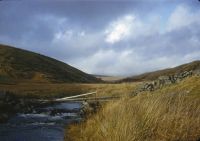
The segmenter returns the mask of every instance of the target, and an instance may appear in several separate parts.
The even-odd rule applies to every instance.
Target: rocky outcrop
[[[82,101],[81,114],[81,115],[85,117],[85,118],[93,114],[94,113],[95,113],[101,108],[101,104],[98,102],[88,102],[84,101],[83,103]]]
[[[16,114],[17,113],[27,113],[34,112],[35,107],[41,106],[43,104],[37,101],[35,101],[32,99],[26,99],[21,97],[17,97],[16,95],[11,92],[7,91],[0,91],[0,122],[4,122],[12,116]]]
[[[193,75],[200,75],[200,70],[195,70],[197,71],[192,72],[194,71],[185,71],[181,73],[168,76],[161,76],[157,79],[153,81],[147,82],[144,83],[140,85],[138,89],[133,93],[136,94],[143,91],[153,91],[162,87],[166,85],[168,85],[172,84],[177,83],[188,77],[191,77]]]

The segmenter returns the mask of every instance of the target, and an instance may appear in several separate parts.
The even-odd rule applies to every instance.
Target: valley
[[[200,0],[0,0],[0,141],[200,141],[200,12]]]
[[[157,140],[185,140],[197,141],[200,137],[200,129],[198,125],[200,124],[199,100],[200,61],[196,61],[173,68],[161,70],[125,78],[121,77],[93,76],[80,71],[55,60],[46,57],[22,50],[16,55],[11,54],[12,50],[19,51],[16,48],[8,47],[9,52],[7,56],[7,61],[1,61],[5,59],[7,46],[2,46],[0,51],[3,50],[4,56],[1,56],[0,91],[0,139],[11,141],[16,139],[35,140],[41,140],[63,141],[63,140],[82,141],[94,140],[101,141],[106,139],[107,141],[128,140],[142,141],[146,139],[150,141]],[[19,56],[24,58],[28,54],[33,57],[27,57],[34,61],[40,58],[48,61],[53,61],[53,65],[48,64],[48,68],[44,69],[41,67],[30,68],[27,64],[17,60]],[[60,65],[63,72],[71,74],[69,79],[64,73],[61,80],[57,72],[52,71],[55,62]],[[40,73],[51,76],[52,77],[44,77]],[[60,100],[66,97],[73,97],[66,100]],[[82,94],[84,97],[77,97]],[[19,66],[27,70],[22,70]]]

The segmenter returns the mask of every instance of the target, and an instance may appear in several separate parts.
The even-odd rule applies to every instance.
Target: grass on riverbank
[[[131,98],[124,98],[118,101],[110,102],[102,108],[102,110],[97,114],[88,119],[86,122],[76,125],[70,126],[66,133],[66,140],[79,141],[123,141],[179,141],[177,140],[186,141],[196,141],[200,139],[200,77],[193,77],[185,80],[178,84],[172,85],[156,91],[151,93],[145,92],[135,97]]]
[[[92,88],[88,85],[78,84],[59,84],[41,83],[20,83],[22,84],[10,85],[0,85],[0,91],[9,91],[16,95],[21,97],[34,98],[49,98],[56,97],[69,96],[78,94],[87,92]]]
[[[2,99],[0,98],[0,122],[4,122],[8,119],[9,115],[17,114],[18,110],[16,110],[16,103],[19,103],[18,98],[29,98],[29,100],[32,98],[37,98],[41,99],[42,98],[46,99],[49,98],[62,97],[74,95],[91,92],[97,91],[97,95],[98,97],[105,96],[120,96],[128,94],[134,89],[135,85],[130,83],[124,84],[64,84],[66,83],[60,84],[40,83],[34,83],[26,82],[28,83],[23,83],[12,85],[6,85],[1,84],[0,87],[0,95],[1,97],[1,91],[8,91],[9,95],[12,96],[12,102],[7,103],[6,99],[8,98]],[[12,103],[14,102],[15,104]]]
[[[127,94],[131,92],[132,92],[135,87],[135,84],[128,83],[120,84],[80,84],[76,83],[72,84],[63,83],[59,84],[43,83],[19,83],[21,84],[10,85],[6,85],[0,84],[0,91],[9,91],[13,93],[18,96],[20,96],[32,98],[48,98],[59,97],[70,96],[85,93],[96,91],[98,92],[97,96],[119,96]]]

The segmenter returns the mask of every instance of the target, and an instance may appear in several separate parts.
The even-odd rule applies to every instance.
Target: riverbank
[[[66,141],[72,140],[73,141],[84,141],[93,140],[100,141],[104,140],[109,141],[122,141],[126,140],[141,141],[147,140],[150,141],[159,140],[168,141],[166,140],[196,141],[200,139],[200,103],[200,94],[199,96],[200,88],[200,80],[199,76],[192,76],[176,84],[166,86],[160,89],[151,92],[147,91],[142,92],[134,97],[127,97],[117,101],[107,103],[100,111],[92,116],[84,122],[77,124],[71,125],[66,132]]]
[[[23,114],[30,113],[34,113],[36,108],[43,107],[47,105],[53,104],[51,103],[44,103],[40,102],[36,99],[34,99],[23,97],[16,96],[14,93],[7,91],[3,92],[1,92],[0,103],[0,123],[4,123],[8,121],[8,119],[9,119],[14,116],[18,113],[25,113]]]
[[[132,92],[135,87],[135,84],[81,84],[48,84],[40,83],[42,84],[25,83],[21,83],[23,84],[10,85],[0,84],[0,122],[6,122],[7,120],[18,112],[25,113],[33,110],[35,106],[40,106],[42,103],[37,102],[37,99],[50,99],[76,95],[89,92],[96,91],[98,92],[97,96],[101,97],[102,96],[119,96],[128,94]]]
[[[52,139],[58,138],[59,141],[63,141],[65,127],[72,123],[75,124],[87,121],[89,118],[97,113],[98,109],[101,109],[101,104],[93,102],[83,102],[80,108],[70,109],[67,108],[61,109],[56,108],[58,103],[48,103],[48,105],[39,102],[39,99],[53,99],[58,97],[62,97],[71,95],[70,89],[66,90],[70,93],[59,93],[60,89],[58,88],[67,89],[63,86],[70,86],[71,90],[77,94],[80,94],[84,91],[85,92],[97,91],[97,97],[112,96],[120,97],[122,96],[129,95],[135,89],[135,84],[128,83],[126,84],[84,84],[87,86],[82,85],[79,88],[77,83],[74,88],[72,85],[74,84],[67,85],[63,84],[62,83],[60,87],[59,84],[54,84],[57,86],[49,89],[45,94],[42,94],[43,90],[48,89],[45,85],[45,89],[39,87],[39,85],[24,89],[25,85],[17,87],[18,86],[10,86],[4,87],[7,91],[9,87],[16,87],[16,94],[13,88],[9,90],[6,95],[1,94],[0,98],[1,104],[0,108],[1,120],[5,124],[1,124],[0,133],[0,139],[8,140],[9,141],[15,139],[10,139],[9,136],[16,136],[22,140],[28,136],[33,133],[40,134],[40,136],[36,135],[37,139],[33,137],[31,140],[35,141],[35,140],[39,141],[41,136],[43,140],[44,135],[49,136],[47,135],[51,134]],[[52,89],[57,90],[58,94],[47,94],[47,92],[52,92]],[[48,110],[44,109],[46,107],[51,107],[55,107]],[[62,104],[61,103],[62,107],[67,104]],[[80,89],[77,90],[76,91],[75,87]],[[22,90],[22,94],[18,93]],[[52,132],[57,134],[52,135]],[[34,91],[34,93],[30,92]],[[16,121],[20,120],[20,122]],[[12,134],[17,133],[14,135]],[[7,139],[4,138],[7,137]]]
[[[7,115],[3,120],[7,122],[0,123],[0,139],[3,140],[10,141],[17,140],[42,141],[46,140],[51,141],[64,141],[64,130],[67,125],[74,123],[79,123],[85,120],[89,116],[95,113],[100,107],[99,102],[61,102],[57,103],[53,102],[49,103],[43,103],[37,102],[41,100],[29,99],[23,99],[12,94],[13,93],[6,92],[2,98],[1,96],[1,100],[5,102],[3,103],[5,110],[1,114]]]
[[[67,96],[76,95],[78,94],[87,92],[93,89],[91,85],[83,84],[61,84],[41,83],[34,83],[30,82],[26,82],[17,84],[0,84],[0,123],[6,122],[9,118],[13,116],[17,113],[28,113],[33,112],[34,108],[45,106],[45,104],[36,100],[40,99],[50,99],[62,97]]]
[[[71,123],[80,122],[82,119],[81,111],[82,107],[82,104],[78,102],[64,102],[60,103],[56,103],[40,107],[34,108],[34,112],[20,113],[18,113],[10,118],[7,122],[8,123],[0,124],[0,140],[9,141],[17,140],[34,141],[45,141],[43,140],[52,141],[63,141],[64,139],[64,128],[65,126],[70,124]]]

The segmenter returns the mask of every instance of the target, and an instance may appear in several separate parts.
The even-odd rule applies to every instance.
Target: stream
[[[19,113],[15,116],[10,119],[6,124],[0,124],[0,141],[63,141],[64,139],[64,127],[68,124],[72,123],[73,122],[77,122],[81,120],[80,111],[81,107],[81,103],[75,102],[66,102],[64,103],[60,103],[49,106],[44,107],[35,109],[35,111],[31,113]]]

